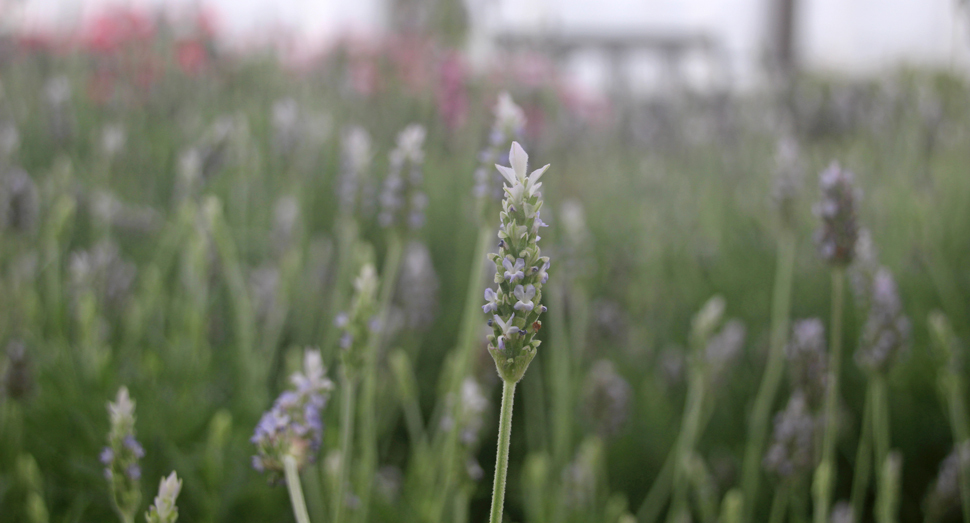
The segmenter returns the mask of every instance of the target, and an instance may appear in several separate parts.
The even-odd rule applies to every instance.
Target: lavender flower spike
[[[257,446],[257,453],[253,458],[253,467],[257,470],[270,472],[272,480],[280,479],[284,470],[283,460],[285,456],[294,457],[299,467],[312,462],[322,443],[323,425],[321,413],[334,384],[326,377],[319,350],[305,350],[302,373],[294,373],[290,378],[293,388],[282,393],[274,403],[272,409],[263,414],[250,441]]]
[[[104,474],[107,479],[116,511],[124,518],[132,519],[140,503],[141,493],[139,482],[141,471],[138,461],[144,454],[144,450],[135,438],[135,403],[131,400],[127,388],[123,386],[119,389],[115,402],[108,402],[108,408],[111,428],[108,437],[108,444],[101,452],[99,459],[105,465]]]
[[[820,186],[823,198],[815,205],[814,212],[822,221],[822,227],[816,232],[815,239],[822,259],[834,266],[847,266],[853,261],[859,232],[856,210],[857,203],[860,197],[859,192],[853,185],[853,174],[849,171],[841,168],[836,162],[820,174]]]
[[[493,334],[489,336],[489,348],[501,377],[507,382],[515,383],[521,378],[536,353],[539,341],[533,338],[541,326],[538,318],[545,309],[541,304],[542,286],[546,281],[549,258],[542,256],[537,244],[539,228],[545,225],[538,216],[543,204],[539,180],[549,165],[527,174],[528,155],[517,142],[513,142],[509,155],[511,167],[495,165],[506,181],[499,237],[499,252],[489,256],[496,265],[495,290],[485,296],[490,302],[483,307],[486,313],[493,313]]]

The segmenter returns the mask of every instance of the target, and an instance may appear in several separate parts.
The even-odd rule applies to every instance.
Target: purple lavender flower
[[[820,186],[823,198],[815,205],[814,212],[822,221],[822,226],[816,233],[815,238],[821,258],[834,266],[848,266],[854,258],[859,229],[856,214],[856,205],[860,197],[859,192],[853,185],[853,175],[850,171],[843,169],[836,163],[832,163],[827,169],[820,174]]]
[[[813,452],[816,422],[812,416],[804,397],[800,392],[796,391],[791,397],[785,410],[775,415],[773,440],[764,458],[763,463],[765,469],[783,478],[787,478],[808,472],[811,468],[813,463]]]
[[[824,325],[820,319],[814,318],[795,322],[792,328],[791,340],[785,349],[789,363],[790,377],[793,388],[802,392],[809,407],[812,411],[817,411],[822,405],[826,388],[827,360]]]
[[[120,387],[115,403],[108,403],[111,427],[108,437],[108,444],[101,452],[99,458],[102,464],[105,465],[104,476],[108,480],[113,499],[119,512],[133,516],[140,502],[140,490],[139,481],[142,471],[137,461],[145,455],[143,448],[135,438],[135,418],[134,413],[135,403],[131,400],[126,387]]]
[[[906,349],[909,341],[911,326],[909,319],[905,316],[894,279],[888,269],[880,268],[876,273],[872,286],[869,315],[863,329],[859,348],[855,357],[860,366],[871,372],[885,373]]]
[[[326,376],[319,350],[307,350],[304,354],[303,373],[296,372],[290,377],[293,388],[282,393],[274,403],[273,407],[262,416],[250,441],[257,446],[257,453],[252,460],[253,468],[260,472],[269,471],[276,480],[283,471],[283,456],[292,455],[301,467],[307,463],[315,460],[315,455],[322,443],[323,427],[321,413],[333,384]]]

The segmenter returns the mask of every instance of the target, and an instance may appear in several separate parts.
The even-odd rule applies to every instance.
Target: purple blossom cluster
[[[295,373],[291,377],[292,388],[282,393],[274,403],[271,409],[263,414],[250,441],[257,446],[257,454],[252,457],[253,468],[261,472],[267,471],[279,477],[283,471],[283,457],[287,455],[293,456],[301,466],[313,461],[322,443],[323,425],[321,414],[333,384],[325,375],[319,350],[307,350],[304,355],[304,371]]]
[[[145,455],[145,451],[135,437],[135,418],[134,413],[135,403],[131,400],[127,388],[123,386],[119,389],[115,402],[108,402],[110,429],[107,446],[100,453],[100,461],[105,467],[104,472],[117,509],[122,513],[133,514],[140,501],[140,487],[141,469],[138,461]]]
[[[390,167],[380,199],[381,208],[378,218],[380,225],[386,228],[398,225],[406,225],[409,230],[416,230],[423,226],[425,219],[424,211],[428,203],[427,195],[421,189],[423,178],[423,166],[424,154],[422,148],[426,133],[423,126],[413,123],[398,134],[396,147],[389,155]],[[403,172],[407,168],[407,177]]]
[[[859,348],[855,356],[858,364],[867,370],[873,372],[885,373],[906,349],[908,344],[911,330],[911,323],[904,313],[894,278],[886,268],[879,268],[872,282],[869,314],[863,329]]]
[[[819,175],[822,198],[814,208],[815,213],[822,221],[822,226],[816,233],[815,239],[822,259],[832,265],[843,267],[848,265],[853,261],[859,232],[856,209],[860,194],[853,184],[854,176],[850,171],[844,169],[835,162]]]

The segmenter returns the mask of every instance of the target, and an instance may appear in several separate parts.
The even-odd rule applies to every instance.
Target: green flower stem
[[[475,252],[472,259],[458,343],[453,356],[451,371],[447,385],[451,398],[460,397],[460,388],[465,377],[470,374],[476,342],[480,342],[482,288],[480,284],[485,265],[488,261],[487,254],[496,234],[495,228],[490,225],[482,225],[479,229]],[[439,431],[440,439],[435,437],[434,447],[443,457],[437,470],[443,475],[435,488],[435,507],[432,511],[434,521],[440,521],[443,516],[444,502],[453,487],[455,475],[458,435],[457,431]],[[431,419],[441,419],[446,416],[456,420],[461,404],[456,401],[451,404],[443,403],[439,404],[436,415]]]
[[[692,370],[691,375],[685,413],[675,452],[676,453],[673,480],[673,489],[671,506],[667,520],[671,522],[679,521],[680,516],[689,510],[688,502],[689,486],[689,473],[686,469],[701,430],[706,392],[706,374],[698,370]]]
[[[211,197],[204,202],[204,210],[210,222],[213,237],[220,259],[234,307],[235,345],[238,353],[235,359],[238,366],[236,389],[241,411],[256,414],[264,403],[257,395],[266,388],[257,384],[265,383],[265,372],[258,369],[267,369],[268,365],[254,354],[255,338],[255,319],[249,296],[248,286],[245,279],[235,243],[225,219],[220,201],[216,197]]]
[[[743,464],[742,484],[744,496],[743,508],[745,521],[751,521],[756,505],[761,474],[760,467],[771,412],[784,371],[784,349],[788,335],[791,298],[792,277],[795,255],[795,237],[792,231],[785,229],[778,243],[778,256],[773,293],[772,306],[770,347],[765,371],[750,418],[747,442]]]
[[[564,290],[562,284],[551,284],[549,288],[549,310],[551,321],[550,337],[557,350],[550,353],[549,377],[551,386],[552,442],[552,453],[554,470],[560,470],[566,463],[571,446],[573,401],[571,383],[572,379],[570,340],[565,331],[564,304]]]
[[[871,380],[867,387],[862,419],[862,428],[854,468],[853,483],[850,500],[854,515],[860,520],[863,513],[866,494],[868,487],[871,469],[872,451],[873,407],[873,384]]]
[[[340,457],[338,478],[334,487],[334,493],[332,501],[333,519],[334,523],[342,523],[346,507],[346,490],[350,477],[350,465],[352,449],[353,434],[356,379],[344,369],[341,376],[341,385],[342,397],[340,427],[341,425]]]
[[[944,391],[954,445],[958,453],[962,444],[970,445],[970,433],[964,397],[965,388],[963,374],[962,354],[957,354],[961,349],[953,342],[955,338],[946,316],[939,312],[931,312],[928,319],[935,343],[942,353],[940,373],[938,379],[939,386]],[[963,523],[970,523],[970,468],[960,467],[959,483]]]
[[[514,394],[517,383],[503,380],[503,390],[498,439],[498,445],[494,478],[492,502],[490,514],[490,523],[502,523],[510,444]]]
[[[328,307],[324,314],[326,331],[322,347],[325,358],[333,356],[340,329],[334,326],[334,320],[338,312],[343,309],[354,276],[353,272],[357,269],[354,259],[358,234],[357,222],[352,217],[340,216],[337,222],[337,249],[336,276],[331,294],[331,299]]]
[[[816,474],[822,473],[813,489],[815,500],[815,509],[813,515],[814,523],[827,523],[831,505],[831,498],[837,478],[835,458],[835,446],[838,429],[836,421],[838,401],[841,360],[841,349],[844,283],[844,268],[837,267],[832,269],[832,294],[830,355],[828,380],[824,408],[824,418],[825,422],[820,470]]]
[[[885,463],[890,450],[890,434],[888,400],[887,392],[886,379],[884,375],[877,375],[872,378],[873,392],[872,429],[873,433],[874,451],[875,463],[880,464]]]
[[[775,491],[771,507],[768,523],[783,523],[790,495],[790,490],[787,485],[778,485]]]
[[[377,356],[385,336],[391,302],[396,287],[403,250],[403,241],[399,235],[392,233],[389,238],[383,273],[381,279],[381,291],[379,299],[377,321],[379,331],[370,335],[364,359],[364,365],[360,407],[361,411],[361,425],[360,429],[361,447],[357,492],[361,502],[357,520],[366,521],[378,457],[377,410],[377,389],[378,373]]]
[[[310,523],[310,519],[307,510],[302,490],[298,468],[295,458],[287,453],[283,459],[286,482],[295,518],[297,523]]]
[[[641,523],[654,523],[658,518],[665,505],[670,493],[677,453],[670,451],[658,475],[637,512],[637,520]]]

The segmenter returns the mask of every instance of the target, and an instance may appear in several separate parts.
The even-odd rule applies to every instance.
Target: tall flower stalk
[[[760,479],[759,464],[767,433],[769,415],[784,373],[784,349],[789,326],[791,303],[791,292],[796,246],[796,238],[793,225],[794,217],[793,208],[800,184],[801,172],[798,163],[797,143],[793,141],[781,141],[778,149],[774,196],[779,210],[781,226],[777,249],[777,261],[772,300],[770,341],[768,357],[762,381],[756,397],[748,426],[748,434],[742,470],[743,507],[744,521],[751,521],[755,509]]]
[[[144,455],[144,449],[135,438],[135,403],[131,399],[126,386],[119,389],[115,403],[108,403],[111,427],[108,438],[108,445],[103,449],[100,458],[105,467],[104,471],[112,497],[113,506],[122,523],[132,523],[141,499],[140,479],[141,473],[139,461]]]
[[[510,167],[495,165],[508,184],[504,188],[505,194],[500,215],[499,251],[489,256],[496,266],[495,282],[498,286],[486,290],[484,312],[492,316],[488,323],[494,332],[488,336],[488,349],[495,362],[497,371],[503,382],[503,393],[500,414],[499,435],[490,519],[491,523],[501,523],[504,503],[515,387],[536,355],[540,341],[534,338],[541,326],[539,318],[546,308],[541,305],[542,287],[548,279],[549,258],[542,256],[538,245],[540,228],[545,226],[539,215],[543,203],[539,180],[549,165],[527,174],[528,155],[517,142],[513,142],[510,151]]]
[[[831,308],[829,373],[824,408],[824,429],[822,443],[822,457],[813,481],[814,508],[814,523],[826,523],[831,505],[831,496],[836,484],[835,447],[837,432],[837,413],[840,371],[842,356],[841,351],[845,269],[853,261],[858,233],[856,214],[858,192],[853,185],[853,174],[834,163],[819,175],[822,198],[814,210],[822,221],[822,227],[817,231],[816,238],[820,256],[832,267],[832,304]]]
[[[388,241],[376,312],[377,332],[371,334],[365,352],[360,406],[361,412],[361,451],[357,488],[361,503],[361,509],[358,514],[358,521],[366,521],[372,487],[377,467],[378,436],[377,431],[377,357],[386,333],[389,313],[400,270],[405,238],[424,225],[427,197],[422,190],[424,153],[422,149],[426,133],[423,125],[411,124],[398,134],[396,148],[389,153],[390,169],[380,198],[381,208],[378,218],[380,225],[388,230]]]

